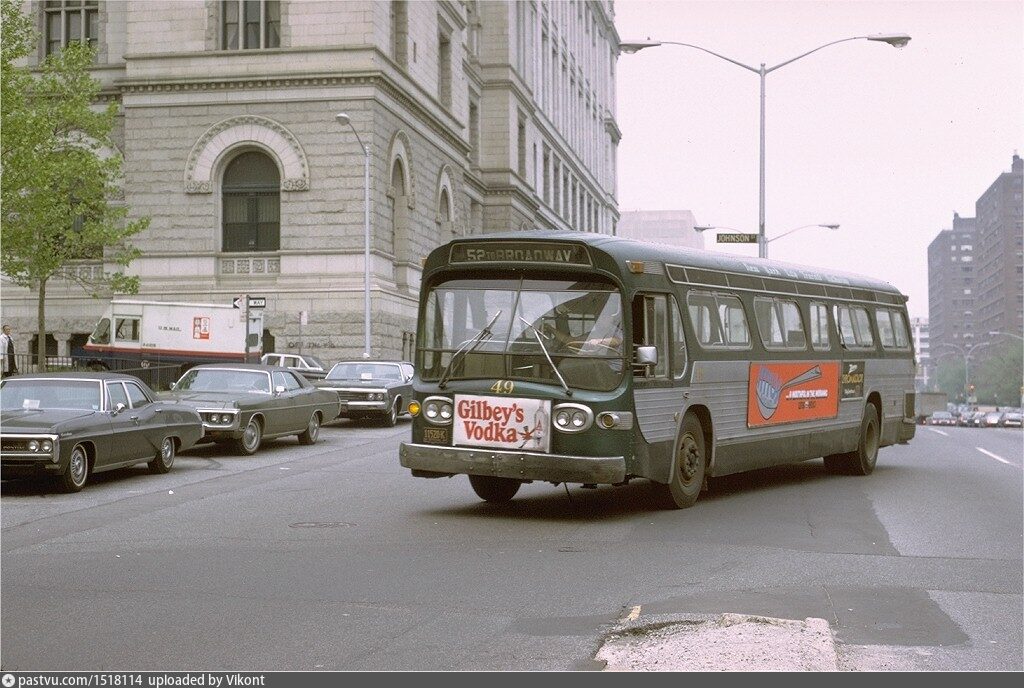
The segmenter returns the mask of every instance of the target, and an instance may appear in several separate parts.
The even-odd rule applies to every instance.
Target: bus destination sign
[[[731,244],[742,243],[757,243],[757,238],[759,236],[755,233],[721,233],[716,235],[716,243],[727,243]]]
[[[450,263],[537,263],[590,266],[591,262],[586,248],[581,244],[523,241],[489,241],[485,242],[456,243],[451,248]]]

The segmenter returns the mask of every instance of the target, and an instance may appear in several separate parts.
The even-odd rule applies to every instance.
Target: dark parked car
[[[194,445],[203,435],[202,419],[193,408],[157,398],[151,389],[134,376],[112,373],[51,373],[10,377],[0,382],[0,427],[0,458],[4,477],[34,474],[54,475],[63,491],[76,492],[82,489],[91,474],[146,462],[153,473],[167,473],[171,468],[177,453]]]
[[[310,380],[324,379],[329,369],[321,360],[314,356],[306,354],[278,353],[270,353],[262,355],[261,364],[286,367]]]
[[[333,366],[324,380],[313,383],[322,389],[334,392],[341,403],[340,418],[378,418],[390,427],[395,425],[398,415],[407,413],[412,394],[413,365],[409,362],[399,361],[362,360],[341,362]]]
[[[339,409],[338,396],[313,387],[310,382],[286,368],[253,364],[209,364],[194,367],[184,374],[165,395],[195,408],[201,414],[206,433],[203,440],[231,444],[238,453],[245,455],[255,454],[263,440],[297,434],[300,444],[311,445],[317,441],[321,424],[336,419]]]

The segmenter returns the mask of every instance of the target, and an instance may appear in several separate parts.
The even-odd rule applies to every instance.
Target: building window
[[[471,99],[469,105],[469,133],[470,155],[470,161],[475,165],[479,165],[480,158],[479,141],[479,109],[477,103]]]
[[[222,186],[223,200],[222,251],[229,252],[277,251],[280,247],[280,175],[276,164],[264,153],[252,151],[240,154],[229,163],[225,171]]]
[[[75,41],[87,43],[95,48],[98,42],[99,30],[99,0],[48,0],[44,5],[46,32],[46,55],[58,53],[67,43]]]
[[[523,113],[518,113],[517,140],[517,171],[520,177],[526,179],[526,160],[527,156],[526,135],[526,124]]]
[[[280,0],[221,0],[221,24],[222,48],[226,50],[272,48],[280,48]]]
[[[450,108],[452,104],[451,84],[452,80],[451,47],[450,37],[444,33],[440,33],[438,37],[438,94],[440,102],[445,106]]]
[[[391,31],[391,54],[396,63],[405,69],[408,65],[408,4],[405,0],[392,0],[390,7]]]

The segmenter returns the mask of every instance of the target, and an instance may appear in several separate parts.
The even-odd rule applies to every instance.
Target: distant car
[[[94,372],[90,373],[55,373],[15,376],[0,381],[0,427],[0,460],[4,477],[37,474],[53,475],[64,492],[77,492],[83,488],[91,474],[147,462],[152,473],[167,473],[173,465],[177,453],[193,446],[204,435],[200,415],[192,407],[159,399],[147,385],[135,377],[123,374]]]
[[[1006,412],[1003,417],[1003,427],[1011,427],[1022,428],[1022,413],[1018,412]]]
[[[301,445],[312,445],[317,441],[322,424],[333,420],[338,416],[339,406],[337,396],[314,387],[308,380],[286,368],[253,364],[208,364],[190,368],[164,395],[194,407],[202,417],[205,432],[204,441],[231,444],[238,454],[253,455],[264,440],[296,434]]]
[[[967,424],[971,427],[980,427],[984,418],[987,414],[983,411],[977,411],[972,413]]]
[[[956,425],[956,420],[950,412],[939,411],[932,414],[929,419],[928,424],[931,425]]]
[[[993,411],[985,414],[980,423],[981,427],[998,427],[1002,425],[1003,419],[1003,412]]]
[[[385,425],[394,426],[399,415],[407,413],[409,403],[412,399],[412,382],[414,371],[412,363],[402,361],[361,360],[340,362],[332,367],[325,379],[314,383],[317,387],[334,392],[341,403],[340,418],[379,418]]]
[[[270,353],[262,355],[261,364],[284,367],[288,368],[309,380],[324,379],[329,369],[321,360],[314,356],[306,354],[278,353]]]

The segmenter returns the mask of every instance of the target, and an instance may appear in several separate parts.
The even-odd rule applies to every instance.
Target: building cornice
[[[291,76],[244,77],[214,79],[176,79],[122,80],[115,83],[119,90],[120,96],[165,93],[220,92],[273,89],[277,90],[322,87],[370,86],[391,98],[430,127],[433,132],[463,156],[467,155],[470,149],[468,142],[452,132],[453,127],[448,125],[426,107],[410,96],[386,74],[376,71],[342,75],[334,74],[311,74]]]

